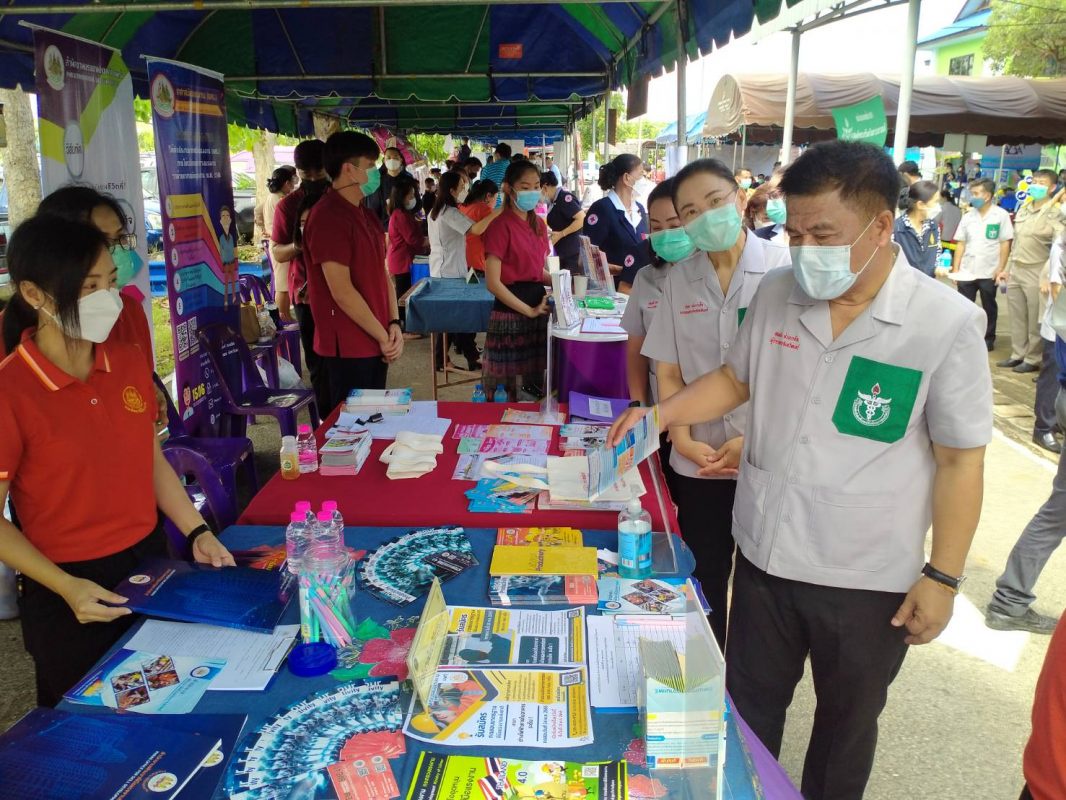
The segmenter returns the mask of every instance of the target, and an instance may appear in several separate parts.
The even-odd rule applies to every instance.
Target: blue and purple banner
[[[155,136],[157,176],[162,201],[164,254],[176,360],[175,383],[179,410],[191,431],[203,434],[217,433],[222,393],[207,354],[196,336],[200,327],[223,322],[239,331],[239,304],[236,219],[234,214],[222,75],[188,65],[159,59],[147,59]]]

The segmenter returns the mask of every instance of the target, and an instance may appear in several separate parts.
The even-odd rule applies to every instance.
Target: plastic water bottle
[[[334,538],[338,544],[339,548],[343,548],[344,538],[344,520],[342,515],[339,511],[337,501],[333,500],[327,500],[322,503],[321,510],[330,514],[334,533]]]
[[[337,527],[334,522],[333,515],[330,511],[323,510],[318,513],[316,522],[312,529],[312,545],[318,559],[329,559],[341,555],[343,551],[342,538]]]
[[[619,575],[623,578],[639,579],[650,576],[652,572],[652,539],[650,515],[643,508],[639,499],[633,498],[618,516],[618,537]]]
[[[306,553],[311,541],[310,529],[303,513],[294,510],[290,517],[290,522],[286,530],[286,549],[287,569],[294,574],[299,574]]]
[[[317,444],[310,425],[304,424],[299,426],[297,441],[299,472],[303,474],[317,472],[319,465]]]
[[[297,501],[294,507],[294,512],[302,514],[308,524],[312,524],[315,520],[316,516],[312,510],[312,507],[310,501],[302,500],[304,501]]]
[[[486,403],[487,400],[482,383],[477,383],[472,395],[472,403]]]
[[[496,403],[508,403],[508,394],[504,384],[498,384],[494,393],[493,402]]]
[[[299,478],[300,474],[298,450],[296,437],[292,436],[283,436],[280,454],[280,471],[283,479],[292,480]]]

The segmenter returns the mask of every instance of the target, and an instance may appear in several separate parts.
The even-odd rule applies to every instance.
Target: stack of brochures
[[[571,529],[500,529],[490,568],[489,601],[496,606],[572,604],[595,604],[598,598],[596,579],[598,568],[595,548],[581,546],[581,532]],[[501,541],[524,541],[520,544],[500,544]]]
[[[565,452],[574,451],[583,451],[604,446],[609,429],[609,425],[593,424],[567,424],[560,427],[560,449]]]
[[[352,389],[347,398],[345,408],[347,412],[359,415],[372,415],[376,413],[391,415],[400,415],[408,413],[411,409],[412,397],[412,389],[408,388],[379,390],[373,389]]]
[[[325,476],[350,475],[357,475],[371,452],[373,437],[369,431],[359,431],[352,433],[339,433],[328,439],[320,449],[320,473]]]
[[[509,800],[520,798],[594,798],[598,800],[626,800],[630,795],[627,788],[627,766],[625,761],[597,763],[579,763],[555,760],[547,761],[517,760],[506,758],[446,755],[423,751],[419,755],[407,800],[484,800],[489,797]]]

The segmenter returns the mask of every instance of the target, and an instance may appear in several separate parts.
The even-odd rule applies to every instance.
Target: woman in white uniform
[[[683,168],[674,179],[673,200],[681,222],[697,250],[670,269],[642,354],[654,360],[660,402],[680,391],[686,385],[722,365],[760,281],[769,269],[790,266],[788,249],[758,237],[742,225],[746,198],[729,169],[717,159],[700,159]],[[676,473],[673,485],[682,535],[698,559],[695,573],[711,606],[710,622],[720,644],[725,646],[727,587],[732,568],[734,544],[730,530],[735,483],[747,417],[746,404],[717,420],[693,426],[679,426],[669,429],[673,447],[670,463]]]

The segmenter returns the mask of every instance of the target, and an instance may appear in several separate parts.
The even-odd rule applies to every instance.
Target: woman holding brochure
[[[546,364],[548,302],[544,283],[550,280],[545,269],[545,260],[548,253],[548,237],[546,225],[534,212],[540,200],[540,171],[531,161],[512,162],[505,173],[503,192],[505,200],[502,213],[493,221],[484,235],[487,288],[496,298],[490,317],[483,356],[485,394],[492,396],[498,383],[505,383],[510,401],[517,399],[517,391],[524,383],[541,384]]]
[[[729,169],[717,159],[700,159],[686,166],[674,178],[673,199],[680,221],[696,249],[670,269],[662,286],[662,294],[641,353],[654,361],[659,401],[665,400],[699,377],[721,366],[759,283],[769,269],[790,265],[788,249],[755,236],[741,224],[747,198]],[[731,533],[732,506],[747,414],[746,404],[720,419],[699,425],[672,427],[669,432],[673,447],[669,462],[675,473],[673,488],[682,535],[696,555],[695,577],[700,580],[711,607],[711,626],[720,645],[724,647],[727,615],[727,588],[732,567],[734,544]]]
[[[10,354],[0,365],[0,504],[10,495],[19,512],[20,528],[0,517],[0,560],[23,574],[19,610],[25,646],[35,661],[38,705],[54,706],[133,622],[124,598],[108,590],[127,576],[143,558],[167,554],[157,508],[189,537],[196,562],[232,566],[233,558],[206,525],[162,453],[153,425],[156,400],[151,374],[142,354],[130,345],[106,342],[122,308],[116,288],[116,269],[103,234],[93,225],[40,215],[24,222],[12,235],[7,258],[16,292],[3,318],[3,337]]]

